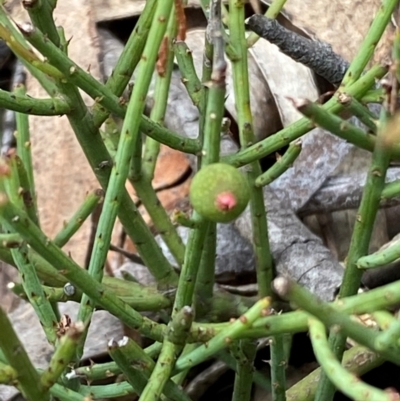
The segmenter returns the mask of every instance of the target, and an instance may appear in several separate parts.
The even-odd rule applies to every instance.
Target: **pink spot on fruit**
[[[216,198],[216,207],[221,210],[224,211],[228,211],[233,209],[237,204],[237,200],[235,196],[232,192],[223,192],[219,194],[218,194]]]

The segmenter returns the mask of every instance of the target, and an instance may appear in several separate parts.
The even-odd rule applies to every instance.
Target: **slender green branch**
[[[339,294],[340,298],[356,294],[361,282],[362,271],[358,269],[357,262],[359,258],[367,254],[376,216],[378,211],[382,191],[384,187],[385,183],[386,172],[390,162],[391,150],[386,142],[392,133],[388,131],[387,112],[384,108],[382,110],[377,139],[367,177],[362,198],[358,211],[351,240],[342,283]],[[333,397],[335,389],[324,374],[321,379],[317,393],[316,401],[329,401]],[[330,343],[333,351],[337,358],[341,359],[345,346],[346,338],[342,333],[332,331],[330,338]]]
[[[400,180],[395,180],[397,181],[394,181],[385,185],[384,189],[383,189],[381,198],[384,200],[384,199],[388,199],[396,197],[400,195]]]
[[[17,153],[20,158],[27,176],[27,185],[22,185],[25,195],[24,197],[29,196],[29,205],[26,205],[29,216],[36,224],[39,224],[39,219],[37,207],[35,186],[34,181],[30,134],[28,117],[26,114],[16,113],[16,122],[17,132],[16,136],[17,148]],[[26,93],[26,87],[21,83],[14,89],[14,94],[24,96]],[[22,178],[20,183],[22,184]]]
[[[362,129],[356,127],[349,122],[344,120],[339,117],[332,114],[317,104],[306,101],[296,102],[296,106],[299,111],[307,117],[315,124],[324,128],[339,137],[365,150],[372,151],[375,147],[377,139],[375,135],[365,133]],[[395,157],[400,157],[400,147],[394,146],[392,150]]]
[[[119,98],[106,86],[103,85],[92,76],[74,63],[68,56],[46,39],[39,30],[31,28],[23,31],[25,38],[31,42],[49,61],[53,65],[60,69],[63,75],[56,77],[79,87],[110,112],[114,113],[121,118],[124,118],[127,110],[121,103]],[[162,143],[182,151],[187,151],[186,147],[197,152],[199,147],[196,140],[179,136],[142,115],[142,110],[138,107],[136,126],[139,122],[141,130],[147,135]],[[147,74],[151,80],[152,69],[140,69],[140,63],[138,68],[142,71],[137,77],[137,82],[141,84],[134,87],[148,87],[142,79],[141,74]],[[142,59],[141,63],[145,65],[150,62],[150,59]],[[151,39],[146,43],[151,43],[150,47],[156,48]],[[143,97],[141,103],[145,102]],[[157,57],[157,52],[153,57]],[[137,93],[138,89],[133,91]]]
[[[98,189],[88,194],[86,198],[82,204],[72,217],[66,222],[61,230],[56,235],[53,240],[54,244],[61,248],[67,243],[70,239],[79,229],[85,221],[100,203],[101,204],[104,198],[104,193],[102,189]]]
[[[157,2],[157,0],[147,0],[144,8],[136,24],[135,28],[132,32],[115,66],[111,75],[108,79],[105,86],[117,97],[121,96],[129,82],[136,67],[140,60],[148,35],[153,18]],[[96,127],[100,127],[109,115],[97,102],[94,106],[93,120]]]
[[[37,209],[36,200],[32,195],[30,188],[29,176],[21,159],[19,156],[13,156],[13,162],[15,163],[16,173],[19,178],[19,184],[18,193],[23,203],[23,206],[34,223],[38,225],[39,223],[39,218]],[[33,169],[33,166],[30,167]]]
[[[218,162],[220,155],[220,146],[222,123],[225,111],[226,79],[226,73],[227,65],[224,52],[225,45],[222,38],[221,7],[220,2],[213,0],[211,5],[209,25],[210,36],[209,51],[212,55],[211,75],[207,85],[207,96],[206,98],[204,88],[201,89],[195,72],[192,68],[191,59],[185,60],[188,61],[186,75],[193,81],[192,86],[192,90],[199,89],[199,94],[198,105],[199,109],[203,107],[204,114],[199,122],[199,129],[204,129],[202,136],[203,144],[203,149],[200,162],[202,167]],[[203,303],[199,305],[199,309],[207,309],[211,304],[214,284],[215,268],[216,242],[217,238],[216,233],[216,224],[211,222],[203,222],[202,227],[199,228],[204,239],[203,251],[201,255],[196,284],[196,295],[202,299]],[[204,68],[203,73],[209,73]]]
[[[130,180],[134,187],[137,195],[142,202],[150,216],[156,229],[160,234],[165,243],[178,264],[180,266],[184,264],[185,246],[169,216],[159,200],[156,193],[151,184],[151,180],[144,176],[139,176],[137,180],[130,176]]]
[[[231,347],[231,351],[236,359],[236,372],[232,400],[235,401],[250,401],[254,374],[254,359],[256,355],[256,345],[254,342],[247,340],[240,340],[236,346]]]
[[[384,362],[384,358],[362,346],[356,346],[344,352],[342,365],[347,370],[359,377],[379,366]],[[303,379],[298,382],[289,389],[286,392],[287,401],[313,401],[314,399],[318,383],[321,375],[321,368],[316,369]]]
[[[196,295],[200,298],[201,302],[197,301],[197,315],[202,315],[201,311],[207,312],[209,311],[213,301],[213,292],[215,277],[215,264],[216,252],[217,230],[217,225],[214,223],[209,223],[204,243],[204,247],[201,259],[196,285]]]
[[[257,177],[254,184],[258,187],[266,186],[276,179],[292,166],[292,164],[300,154],[302,146],[301,140],[298,140],[289,145],[289,147],[282,157],[278,157],[276,163],[264,173]]]
[[[335,310],[343,312],[348,315],[353,314],[364,314],[387,309],[400,302],[400,282],[394,282],[364,293],[340,299],[330,304]],[[307,330],[307,315],[304,311],[288,312],[282,316],[278,316],[274,315],[258,319],[249,330],[245,332],[243,337],[250,337],[255,338],[264,337],[276,334],[293,333]],[[226,328],[227,324],[211,325],[218,332]],[[193,329],[197,328],[197,323]],[[203,325],[203,328],[208,327]]]
[[[398,4],[398,0],[382,0],[381,4],[375,15],[375,17],[359,49],[357,54],[347,71],[342,83],[346,87],[354,83],[359,79],[365,68],[372,58],[377,44],[382,36],[388,24],[395,9]]]
[[[152,401],[158,400],[165,386],[165,390],[173,369],[176,358],[183,348],[194,317],[193,309],[189,306],[185,306],[180,310],[179,310],[173,315],[168,327],[161,351],[160,355],[140,398],[141,400]]]
[[[59,83],[60,89],[64,97],[74,108],[68,116],[69,121],[78,139],[93,170],[103,189],[107,188],[110,174],[113,163],[101,139],[97,128],[93,125],[93,121],[85,104],[78,90],[74,87],[68,84]],[[127,233],[135,244],[144,262],[154,276],[159,282],[174,281],[177,276],[165,257],[153,236],[126,190],[121,190],[119,198],[119,217]]]
[[[194,65],[192,54],[190,50],[185,42],[178,41],[174,43],[173,47],[175,56],[182,76],[182,81],[185,86],[190,97],[194,105],[200,109],[200,105],[204,103],[205,89],[197,75]]]
[[[382,350],[386,350],[396,348],[398,349],[399,343],[398,338],[399,340],[400,328],[400,320],[395,320],[391,322],[389,327],[385,330],[379,334],[375,341],[375,346],[378,351]]]
[[[341,100],[345,107],[351,114],[359,119],[372,133],[376,134],[377,130],[377,120],[380,118],[373,113],[364,105],[359,101],[357,99],[346,96],[346,94],[342,94],[344,95],[339,97],[339,100]]]
[[[75,355],[76,348],[79,342],[80,337],[84,331],[83,323],[79,322],[70,326],[65,334],[58,343],[55,351],[51,358],[48,368],[44,370],[40,377],[40,383],[45,390],[50,389],[57,381],[64,372],[68,365],[72,360]]]
[[[60,37],[57,29],[54,22],[53,13],[55,6],[55,2],[51,2],[47,0],[35,0],[31,1],[23,1],[24,6],[27,10],[32,21],[34,25],[40,29],[56,46],[60,46]]]
[[[22,240],[19,234],[13,233],[7,233],[3,234],[0,234],[0,246],[7,248],[17,247],[21,245],[22,244]]]
[[[155,367],[155,363],[147,354],[143,354],[139,346],[132,340],[125,336],[122,340],[117,343],[112,340],[109,344],[109,351],[110,355],[118,365],[119,368],[124,374],[136,393],[140,395],[144,389],[148,378]],[[164,394],[171,399],[179,401],[189,401],[190,399],[181,388],[170,380],[168,380],[165,385]]]
[[[13,93],[0,89],[0,107],[22,113],[33,115],[40,115],[51,116],[67,114],[70,110],[70,108],[64,100],[58,98],[44,99],[38,99],[18,93]]]
[[[252,378],[253,382],[262,388],[270,392],[271,388],[271,383],[270,378],[260,371],[259,371],[253,369],[253,373]],[[223,350],[217,354],[218,359],[225,363],[231,369],[236,371],[237,365],[236,360],[227,350]]]
[[[374,345],[379,334],[376,330],[366,327],[355,321],[349,316],[342,312],[337,310],[328,304],[318,299],[306,290],[297,284],[283,277],[278,277],[274,282],[274,288],[278,295],[289,300],[297,305],[323,322],[327,328],[331,328],[333,332],[338,333],[344,338],[351,337],[359,343],[373,350],[377,351]],[[382,356],[391,361],[400,361],[400,356],[391,349],[390,351],[384,350],[379,350]]]
[[[388,247],[384,249],[378,251],[373,254],[361,257],[357,262],[357,266],[361,269],[365,269],[374,268],[386,265],[395,261],[400,258],[400,241],[396,241]]]
[[[8,363],[17,373],[19,386],[26,399],[33,401],[42,401],[49,400],[49,396],[47,392],[41,384],[39,376],[28,356],[22,344],[18,338],[4,310],[0,306],[0,325],[1,329],[0,334],[0,347],[6,358]]]
[[[395,318],[390,312],[386,311],[376,311],[371,314],[371,315],[373,319],[381,330],[387,330],[396,320]]]
[[[274,400],[279,401],[286,401],[286,375],[287,359],[284,350],[284,335],[272,337],[270,341],[271,359],[271,392]]]
[[[112,375],[118,375],[121,373],[121,369],[116,362],[105,362],[107,363],[96,364],[92,364],[88,366],[80,367],[76,368],[66,375],[67,379],[82,378],[88,382],[100,380],[111,376]],[[153,360],[157,358],[161,350],[162,343],[156,342],[143,350],[146,356],[145,357],[137,342],[132,347],[131,344],[132,340],[130,339],[127,341],[123,337],[123,343],[127,342],[124,348],[124,356],[130,361],[131,365],[135,365],[135,361],[139,362],[136,366],[145,368],[150,370],[155,364]]]
[[[49,342],[54,345],[57,339],[56,333],[57,319],[51,305],[45,296],[38,277],[33,265],[30,260],[28,247],[26,243],[22,243],[20,247],[11,249],[11,254],[16,265],[21,275],[23,286],[29,300],[38,316],[44,331]],[[23,198],[20,194],[20,182],[16,162],[16,157],[12,156],[8,161],[8,165],[9,171],[4,174],[2,178],[1,186],[4,187],[11,201],[21,210],[25,209]],[[11,232],[15,232],[12,226],[5,221],[2,226]]]
[[[250,163],[255,160],[258,160],[275,152],[281,148],[288,145],[292,142],[312,129],[314,125],[308,119],[304,118],[299,120],[275,134],[265,139],[242,150],[236,154],[225,157],[221,160],[237,167],[243,166]],[[348,95],[360,99],[375,84],[375,80],[384,76],[387,72],[387,68],[379,65],[372,68],[353,84],[342,89]],[[334,114],[340,112],[344,107],[337,98],[338,94],[321,106],[327,111]]]
[[[151,287],[145,287],[137,283],[129,283],[129,286],[122,280],[106,276],[102,282],[105,287],[114,291],[119,298],[137,311],[159,311],[168,308],[172,306],[172,300],[161,294]],[[51,302],[64,302],[71,301],[80,302],[82,297],[82,292],[70,284],[68,285],[66,290],[65,286],[61,288],[42,286],[46,298]],[[25,291],[21,285],[17,283],[13,283],[11,290],[20,297],[27,299],[27,296]],[[129,288],[124,288],[125,286]]]
[[[255,321],[262,316],[265,311],[270,305],[270,298],[264,298],[260,300],[243,315],[238,319],[228,325],[217,334],[206,344],[200,346],[190,353],[179,358],[176,364],[176,369],[179,371],[192,367],[206,360],[213,355],[230,344],[231,341],[241,337],[246,330],[250,328]]]
[[[250,106],[250,97],[247,48],[244,26],[244,2],[236,0],[229,0],[229,23],[231,44],[234,46],[239,58],[232,61],[232,71],[233,75],[235,99],[238,116],[239,135],[241,148],[245,149],[250,145],[255,142],[255,138],[253,130],[253,121]],[[256,258],[256,266],[257,280],[259,291],[259,296],[264,297],[271,294],[271,284],[273,277],[273,261],[269,245],[267,222],[263,192],[262,188],[255,187],[255,180],[262,173],[259,161],[253,161],[247,171],[247,175],[250,186],[250,206],[253,235],[253,241]]]
[[[85,401],[87,400],[87,396],[79,393],[71,389],[62,386],[58,384],[55,384],[50,390],[50,394],[57,399],[58,399],[62,401]]]
[[[393,396],[389,393],[367,384],[363,382],[357,377],[342,367],[335,354],[331,351],[326,334],[324,325],[314,318],[310,318],[309,323],[311,340],[316,357],[322,368],[325,373],[336,387],[343,393],[347,395],[352,399],[358,401],[388,401],[393,399]]]
[[[46,237],[42,231],[29,220],[25,213],[18,209],[12,204],[8,200],[4,194],[0,194],[0,218],[2,222],[10,225],[15,231],[21,235],[34,250],[64,275],[73,284],[92,299],[100,306],[121,319],[128,326],[137,329],[145,335],[158,340],[163,338],[163,330],[164,326],[156,323],[144,317],[116,296],[113,292],[108,290],[79,266],[50,241]]]
[[[47,68],[45,73],[39,70],[36,63],[37,59],[36,58],[32,64],[28,61],[32,55],[32,50],[23,37],[20,32],[11,21],[7,14],[2,6],[0,6],[0,25],[6,29],[1,31],[5,33],[5,37],[9,39],[9,46],[14,53],[28,70],[38,81],[48,94],[52,97],[58,96],[59,95],[57,87],[54,81],[49,77],[50,76],[60,76],[59,72],[53,68],[51,69],[48,64],[44,63]],[[48,77],[46,73],[50,73]]]
[[[129,163],[133,153],[140,141],[139,120],[144,110],[145,100],[152,76],[153,71],[157,58],[157,54],[166,29],[166,22],[171,12],[172,0],[166,0],[162,3],[158,3],[150,30],[148,40],[145,46],[141,60],[138,65],[139,70],[136,84],[134,88],[129,102],[125,119],[122,128],[114,165],[112,169],[110,178],[105,196],[103,207],[96,232],[96,237],[93,248],[88,269],[89,274],[96,280],[101,282],[103,275],[103,270],[111,239],[112,232],[117,214],[121,201],[120,197],[124,190],[129,171]],[[85,322],[91,317],[94,309],[94,302],[85,293],[82,298],[78,315],[78,319]],[[171,280],[168,275],[164,284],[170,284]]]
[[[163,59],[164,64],[161,68],[162,71],[156,77],[154,96],[155,102],[150,114],[150,119],[162,125],[167,107],[168,103],[168,99],[172,73],[174,65],[174,53],[172,50],[172,43],[175,38],[177,29],[177,23],[174,11],[170,15],[166,32],[164,36],[160,50],[160,55]],[[152,138],[146,138],[141,171],[133,169],[134,165],[131,161],[131,168],[130,177],[134,180],[143,175],[146,180],[150,182],[153,179],[156,163],[160,148],[160,143]],[[145,208],[148,203],[143,201]],[[142,156],[140,151],[139,158]],[[153,220],[155,224],[157,219]],[[141,196],[138,192],[140,198]]]

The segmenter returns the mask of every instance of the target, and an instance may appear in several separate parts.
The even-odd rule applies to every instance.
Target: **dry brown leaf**
[[[186,174],[188,169],[190,165],[186,155],[181,152],[175,150],[168,147],[164,145],[161,145],[160,153],[157,162],[153,181],[153,185],[154,189],[158,190],[167,186],[171,186],[179,180]]]

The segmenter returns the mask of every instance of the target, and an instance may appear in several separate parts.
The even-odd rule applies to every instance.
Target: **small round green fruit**
[[[237,218],[244,210],[249,202],[250,196],[249,187],[246,177],[238,170],[232,166],[222,163],[216,163],[205,166],[193,178],[190,189],[190,200],[194,210],[209,220],[214,222],[227,223]]]

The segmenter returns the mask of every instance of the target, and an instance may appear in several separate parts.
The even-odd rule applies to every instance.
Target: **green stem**
[[[60,47],[60,37],[57,29],[54,22],[53,13],[56,3],[56,1],[42,0],[36,0],[28,2],[24,2],[24,6],[27,10],[31,19],[32,23],[42,31],[56,46]]]
[[[166,384],[168,380],[171,375],[174,364],[176,349],[176,345],[166,339],[163,344],[163,346],[160,355],[148,381],[138,401],[157,401],[161,395]]]
[[[70,110],[69,105],[64,100],[56,98],[46,99],[39,99],[24,95],[19,92],[13,93],[0,89],[0,107],[22,113],[33,115],[38,115],[51,116],[67,114]]]
[[[234,340],[241,337],[244,332],[251,327],[256,320],[261,317],[263,312],[270,306],[270,298],[264,298],[260,300],[243,315],[231,323],[217,334],[206,344],[200,346],[190,353],[179,358],[176,364],[176,369],[179,371],[187,369],[196,365],[206,360],[213,355],[230,344]]]
[[[28,296],[29,300],[38,316],[48,341],[54,345],[57,339],[56,333],[57,319],[51,305],[45,296],[35,269],[29,257],[29,252],[26,243],[22,243],[20,247],[11,249],[11,254],[15,264],[20,272],[24,289]],[[18,174],[16,156],[9,158],[9,173],[3,176],[1,186],[4,186],[10,199],[16,207],[23,211],[25,207],[22,196],[20,194],[20,182]],[[4,221],[3,226],[11,232],[14,232],[13,227]]]
[[[130,339],[126,340],[125,336],[122,340],[124,355],[128,360],[132,366],[136,366],[142,368],[150,370],[155,364],[153,360],[157,358],[161,350],[162,344],[157,342],[148,347],[143,350],[146,356],[144,356],[142,350],[137,343]],[[66,375],[68,379],[82,378],[88,382],[102,380],[108,377],[120,375],[122,370],[116,362],[105,362],[107,363],[95,364],[76,368]]]
[[[53,239],[54,244],[61,248],[67,243],[70,239],[79,229],[85,221],[98,205],[102,203],[104,197],[104,193],[102,189],[97,189],[88,194],[86,198],[82,204],[79,208]]]
[[[156,193],[151,184],[151,180],[144,176],[140,176],[137,180],[132,177],[129,177],[131,182],[135,189],[137,195],[143,204],[149,214],[156,229],[161,236],[179,266],[182,266],[184,262],[185,246],[169,216],[159,200]]]
[[[378,351],[382,350],[386,350],[396,348],[398,349],[399,342],[400,326],[400,320],[391,321],[391,325],[385,330],[381,332],[376,339],[375,346]]]
[[[261,141],[242,150],[237,154],[224,157],[221,161],[240,167],[267,156],[283,147],[288,145],[292,142],[312,129],[313,125],[308,118],[303,118],[283,129],[277,133]],[[359,99],[375,84],[375,80],[384,76],[387,72],[387,68],[378,65],[372,68],[367,72],[361,78],[351,85],[341,89],[348,95]],[[343,110],[343,105],[338,99],[339,91],[335,96],[322,106],[324,110],[330,113],[337,113]]]
[[[0,334],[0,347],[6,358],[8,363],[17,373],[19,386],[25,398],[31,401],[42,401],[49,400],[49,396],[47,392],[41,384],[39,375],[29,358],[22,344],[18,338],[4,310],[0,306],[0,325],[1,329]]]
[[[229,23],[231,43],[234,46],[239,58],[232,60],[232,69],[234,85],[234,90],[241,148],[244,149],[256,141],[253,130],[253,121],[250,106],[250,95],[248,69],[247,47],[244,26],[244,3],[239,0],[229,0]],[[263,189],[255,187],[255,180],[262,173],[259,161],[255,161],[250,164],[247,174],[250,186],[250,204],[251,218],[253,233],[253,240],[256,258],[256,266],[257,280],[259,291],[259,296],[264,297],[271,294],[271,282],[273,278],[273,261],[269,245],[268,234],[267,221],[264,202]]]
[[[93,125],[93,121],[85,104],[78,90],[70,85],[60,83],[60,89],[69,104],[74,105],[74,109],[68,116],[69,121],[78,139],[93,170],[103,189],[107,189],[112,163],[110,157],[101,139],[97,128]],[[118,199],[119,207],[118,211],[120,219],[127,233],[135,244],[144,262],[158,282],[162,282],[175,281],[177,276],[168,262],[136,207],[126,190],[122,189]]]
[[[359,377],[379,366],[384,362],[384,358],[362,346],[356,346],[344,352],[342,366],[347,370]],[[314,370],[314,371],[291,387],[286,393],[287,401],[313,401],[316,393],[317,385],[320,379],[322,369],[320,368]]]
[[[203,118],[199,122],[199,129],[205,128],[201,136],[203,141],[203,149],[201,157],[201,168],[219,161],[220,153],[221,129],[225,110],[226,80],[226,73],[227,65],[224,53],[224,44],[221,34],[221,14],[220,3],[214,1],[212,5],[211,14],[209,23],[210,31],[210,41],[208,51],[213,55],[210,79],[208,83],[207,99],[204,90],[200,90],[197,77],[191,68],[190,59],[187,75],[192,78],[194,87],[199,88],[199,101],[198,105],[199,109],[205,105]],[[216,242],[217,238],[216,233],[217,227],[215,223],[205,221],[199,229],[204,239],[204,244],[200,262],[198,265],[198,272],[196,284],[196,295],[204,301],[199,307],[205,309],[209,307],[212,301],[212,297],[214,284],[215,268]],[[209,73],[204,68],[203,73]]]
[[[358,269],[357,262],[359,258],[367,254],[376,216],[378,211],[382,191],[384,187],[387,169],[389,165],[391,149],[385,144],[385,138],[391,134],[386,132],[387,122],[386,110],[383,107],[381,116],[376,144],[372,157],[363,194],[357,215],[351,240],[342,283],[339,294],[341,298],[356,294],[361,283],[362,270]],[[319,384],[316,401],[328,401],[332,399],[335,391],[334,387],[331,383],[326,375],[323,375]],[[346,338],[341,332],[332,332],[330,338],[331,348],[338,359],[341,359],[345,346]]]
[[[394,181],[385,185],[384,189],[383,189],[381,198],[384,199],[388,199],[393,198],[399,196],[400,192],[400,180],[395,180],[397,181]]]
[[[390,308],[400,302],[400,282],[395,282],[364,293],[340,299],[338,301],[328,304],[333,308],[338,311],[344,312],[348,315],[353,314],[357,315],[360,314],[369,313]],[[293,332],[306,331],[307,323],[307,314],[302,311],[296,311],[277,316],[269,316],[258,320],[254,323],[253,328],[248,331],[247,335],[255,338],[268,336],[276,333],[279,334],[286,332]]]
[[[110,111],[123,119],[128,111],[121,103],[119,99],[108,87],[103,85],[87,72],[74,63],[68,56],[46,39],[42,33],[37,29],[34,29],[23,32],[27,40],[35,46],[52,64],[50,67],[55,66],[64,74],[55,76],[63,82],[67,82],[75,85],[80,88],[108,111],[108,115]],[[197,153],[199,149],[198,141],[188,138],[183,138],[154,122],[142,114],[142,106],[136,112],[137,115],[136,126],[140,125],[140,129],[147,135],[160,142],[179,150],[192,153]],[[142,58],[138,68],[137,84],[133,92],[137,94],[141,91],[149,86],[143,78],[143,75],[147,76],[147,80],[151,79],[153,68],[141,68],[141,65],[147,66],[151,65],[151,59]],[[150,38],[146,46],[152,50],[153,56],[154,66],[158,48],[153,51],[153,38]],[[144,106],[144,101],[145,97],[139,101]],[[97,129],[96,121],[93,118],[93,123]],[[101,123],[106,119],[101,117]],[[162,37],[157,39],[159,43]],[[74,108],[78,107],[75,103]],[[133,104],[131,100],[129,104]]]
[[[317,104],[306,101],[296,105],[299,111],[307,117],[315,124],[329,131],[335,135],[355,145],[360,148],[370,151],[373,151],[376,145],[377,137],[374,135],[365,133],[365,131],[340,118],[332,114]],[[400,154],[400,147],[394,145],[393,149],[393,153],[397,158]]]
[[[175,42],[173,46],[174,52],[179,68],[180,72],[182,76],[182,81],[185,86],[190,97],[194,105],[199,109],[201,104],[204,103],[205,89],[197,75],[194,65],[192,53],[185,42]]]
[[[157,292],[154,288],[148,287],[144,287],[137,283],[130,282],[128,288],[124,288],[126,285],[124,281],[106,276],[105,276],[102,283],[106,287],[114,291],[119,298],[137,311],[159,311],[168,308],[172,306],[172,300]],[[74,287],[66,290],[65,287],[59,288],[50,287],[46,286],[42,286],[46,298],[51,302],[64,302],[71,301],[80,302],[82,298],[82,292],[78,289]],[[27,299],[26,292],[20,284],[14,283],[12,289],[13,292],[22,298]]]
[[[27,212],[29,216],[35,224],[39,225],[39,218],[36,203],[36,199],[32,195],[30,191],[30,186],[29,177],[22,161],[19,156],[13,156],[13,162],[15,162],[16,173],[19,178],[19,186],[18,191],[23,202],[23,206]],[[33,168],[33,166],[30,167]]]
[[[22,241],[23,241],[19,235],[20,234],[12,233],[4,233],[0,234],[0,246],[5,248],[9,248],[17,246],[17,247],[21,245]]]
[[[345,107],[352,115],[356,117],[367,127],[368,127],[371,132],[376,134],[377,130],[377,120],[380,118],[373,113],[363,104],[355,98],[350,98],[344,95],[342,101]]]
[[[297,305],[323,322],[328,329],[329,327],[333,333],[340,334],[340,338],[345,338],[350,337],[359,343],[371,349],[376,351],[375,346],[376,339],[378,338],[379,334],[376,330],[366,327],[355,321],[349,316],[342,312],[335,309],[327,303],[320,300],[299,285],[282,277],[278,277],[274,282],[274,288],[278,295],[289,300]],[[399,363],[400,356],[391,349],[390,351],[386,350],[379,350],[382,356],[389,360]]]
[[[286,375],[287,359],[285,354],[284,345],[284,335],[276,336],[270,339],[271,361],[271,392],[273,400],[280,401],[286,401]]]
[[[310,330],[310,336],[315,355],[323,370],[332,382],[340,391],[348,396],[352,399],[358,401],[388,401],[393,399],[393,396],[389,393],[362,382],[359,378],[342,367],[335,354],[331,351],[326,334],[324,325],[314,318],[310,318],[309,322]]]
[[[157,4],[157,0],[147,0],[144,8],[116,64],[111,75],[106,82],[105,87],[118,97],[121,96],[129,82],[134,71],[141,58],[142,54],[148,35],[152,23],[155,10]],[[100,127],[109,115],[97,102],[94,106],[93,118],[95,127]]]
[[[236,372],[233,392],[232,401],[250,401],[253,381],[254,370],[254,359],[256,355],[256,345],[254,342],[247,340],[240,340],[236,347],[234,345],[233,348],[238,348],[232,352],[236,359]]]
[[[388,247],[384,249],[378,251],[373,254],[361,257],[357,262],[358,268],[363,269],[367,269],[374,268],[386,265],[395,261],[400,258],[400,241],[396,241]]]
[[[149,319],[143,316],[117,297],[112,291],[108,290],[79,266],[48,239],[42,231],[30,221],[26,214],[10,203],[4,194],[0,194],[0,218],[2,222],[10,225],[15,231],[21,235],[34,250],[52,265],[62,272],[63,276],[103,308],[107,310],[119,318],[128,326],[137,329],[145,335],[159,341],[162,337],[163,326],[155,323]]]
[[[396,320],[396,319],[390,312],[386,311],[376,311],[371,314],[373,320],[377,323],[378,327],[382,330],[387,330]]]
[[[293,163],[299,155],[301,151],[302,147],[301,140],[298,140],[289,145],[289,147],[282,157],[279,157],[274,165],[265,172],[256,178],[255,185],[258,187],[266,186],[276,179],[292,166]]]
[[[37,209],[36,194],[34,181],[30,134],[28,117],[26,114],[16,113],[16,119],[17,133],[16,137],[17,147],[17,153],[21,160],[25,171],[27,175],[28,186],[24,189],[29,196],[30,203],[27,209],[29,215],[35,224],[39,224],[39,218]],[[26,93],[26,88],[24,85],[20,84],[14,91],[16,95],[24,96]]]
[[[122,340],[117,343],[114,341],[109,342],[109,351],[110,355],[118,365],[119,368],[123,373],[128,381],[132,386],[135,392],[140,395],[143,391],[146,385],[146,382],[155,367],[155,362],[150,357],[143,353],[140,347],[132,340],[125,336]],[[167,380],[164,391],[165,396],[177,401],[190,401],[189,398],[182,389],[171,380]]]
[[[213,299],[213,291],[215,279],[215,262],[216,252],[217,230],[217,225],[214,223],[209,223],[205,239],[203,252],[201,258],[196,284],[196,294],[202,302],[197,302],[197,315],[201,314],[200,310],[204,310],[204,312],[209,312]]]
[[[172,50],[172,43],[175,38],[177,29],[177,25],[174,8],[170,15],[166,32],[162,44],[163,57],[165,57],[164,74],[158,74],[156,78],[154,94],[154,104],[149,118],[162,126],[168,102],[168,99],[172,73],[174,65],[174,53]],[[134,177],[143,175],[150,183],[153,178],[156,164],[160,148],[160,143],[152,138],[146,138],[145,147],[143,155],[142,167],[141,172],[137,171],[131,171],[131,176]],[[143,202],[145,206],[146,208],[146,202]]]
[[[262,388],[270,392],[271,388],[271,383],[270,378],[260,371],[255,370],[253,369],[253,373],[252,378],[253,382]],[[232,370],[236,371],[237,367],[237,362],[235,358],[226,350],[219,352],[217,356],[219,360],[223,362]]]
[[[48,63],[41,62],[33,53],[31,48],[21,34],[21,33],[15,26],[8,16],[3,7],[0,7],[0,27],[2,27],[1,31],[6,41],[8,40],[10,47],[31,74],[37,79],[40,84],[51,97],[59,96],[58,90],[56,84],[50,77],[55,76],[59,77],[60,75],[59,71],[48,65]],[[40,71],[38,67],[44,68],[45,72]],[[33,56],[33,61],[29,62]],[[49,76],[45,75],[48,73]]]
[[[382,0],[381,4],[375,15],[375,17],[359,49],[357,54],[347,71],[342,83],[342,85],[347,86],[353,84],[359,79],[365,68],[372,58],[376,47],[389,23],[395,9],[398,4],[398,0]]]
[[[51,358],[48,368],[41,373],[40,382],[44,389],[50,389],[57,381],[64,372],[68,365],[72,360],[75,355],[76,347],[84,330],[84,327],[82,323],[77,323],[70,326],[65,334],[58,343],[55,351]]]

